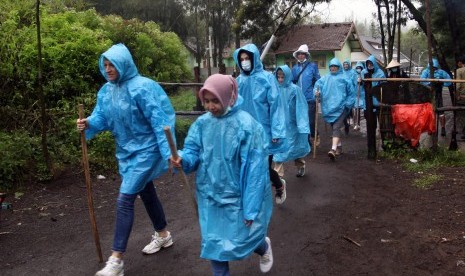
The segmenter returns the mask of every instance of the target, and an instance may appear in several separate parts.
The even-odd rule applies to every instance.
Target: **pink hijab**
[[[216,74],[209,76],[202,87],[199,92],[199,97],[202,102],[204,102],[204,92],[207,91],[213,94],[217,97],[224,108],[230,106],[232,107],[235,103],[237,99],[238,89],[238,85],[236,81],[232,76],[228,75]]]

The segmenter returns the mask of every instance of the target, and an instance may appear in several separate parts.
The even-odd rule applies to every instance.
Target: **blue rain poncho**
[[[364,86],[362,83],[358,83],[358,78],[362,79],[362,75],[361,74],[364,68],[364,64],[360,61],[359,60],[356,64],[355,68],[356,68],[360,67],[362,71],[359,74],[356,70],[356,84],[355,91],[356,99],[354,105],[355,108],[360,108],[364,110],[366,109],[365,100],[365,91]]]
[[[154,81],[148,78],[140,76],[129,51],[123,44],[116,44],[100,56],[99,67],[103,76],[107,78],[104,66],[104,59],[109,60],[115,67],[119,74],[117,81],[107,82],[99,91],[97,97],[97,103],[91,115],[87,118],[88,122],[87,138],[90,139],[100,132],[110,130],[116,142],[116,156],[122,181],[120,193],[133,194],[140,192],[147,183],[159,176],[167,170],[170,151],[164,132],[163,127],[169,125],[174,132],[175,118],[174,110],[164,90]]]
[[[433,58],[432,61],[433,62],[434,74],[433,78],[436,79],[451,79],[450,75],[445,71],[441,69],[438,60],[435,58]],[[421,79],[426,79],[430,78],[430,71],[429,62],[427,66],[428,67],[423,70],[421,75]],[[453,84],[450,82],[445,82],[442,85],[447,87],[451,85]],[[431,85],[431,82],[422,82],[422,84],[427,85],[427,86]]]
[[[343,69],[343,73],[344,75],[347,79],[353,86],[352,91],[354,94],[351,96],[355,99],[357,96],[357,81],[358,75],[355,69],[351,68],[351,63],[349,59],[346,59],[343,63],[343,65],[348,63],[349,67],[348,69],[344,69],[344,66]]]
[[[279,85],[281,101],[284,103],[286,116],[286,122],[287,130],[286,128],[287,141],[289,144],[289,150],[286,152],[278,153],[273,156],[273,160],[276,162],[285,162],[306,156],[310,151],[310,146],[308,140],[308,136],[310,132],[308,114],[308,105],[304,96],[299,87],[292,83],[292,75],[291,70],[287,65],[279,66],[275,74],[277,77],[277,72],[280,68],[283,72],[285,77],[283,83]]]
[[[246,73],[241,69],[241,74],[236,78],[239,88],[238,93],[243,97],[244,101],[242,109],[246,111],[263,126],[266,134],[266,138],[269,143],[268,153],[273,154],[287,150],[287,143],[283,140],[286,136],[285,129],[285,120],[284,109],[280,100],[278,92],[278,84],[276,79],[273,74],[264,70],[260,57],[258,48],[253,44],[248,44],[243,47],[235,50],[233,56],[236,64],[240,65],[240,53],[244,51],[248,53],[251,58],[253,68],[250,72]],[[271,143],[271,139],[279,139],[279,143]]]
[[[375,57],[372,55],[370,55],[367,59],[366,61],[370,61],[372,62],[374,67],[373,72],[371,78],[386,78],[386,76],[383,70],[380,68],[379,67]],[[363,69],[361,75],[363,81],[366,77],[364,76],[370,72],[368,70],[365,65],[365,69]],[[373,96],[373,106],[377,107],[378,105],[379,107],[379,102],[377,98]],[[372,87],[374,87],[378,85],[379,83],[378,81],[374,81],[373,83],[372,81]]]
[[[196,171],[196,193],[201,234],[201,258],[220,261],[227,261],[243,259],[252,253],[256,249],[266,236],[272,212],[272,198],[268,167],[268,156],[266,149],[265,133],[261,125],[246,112],[239,108],[243,100],[239,95],[237,102],[227,114],[220,117],[214,117],[210,112],[199,117],[192,125],[185,140],[183,150],[179,152],[182,162],[182,166],[186,173]],[[244,224],[244,220],[253,220],[252,226],[248,227]]]
[[[353,107],[355,99],[353,97],[353,84],[347,80],[342,71],[342,66],[337,58],[333,58],[329,63],[329,67],[333,65],[338,66],[339,70],[335,73],[328,73],[316,82],[314,90],[320,89],[320,98],[323,117],[326,122],[331,123],[335,122],[340,117],[344,111],[344,109],[350,109]]]

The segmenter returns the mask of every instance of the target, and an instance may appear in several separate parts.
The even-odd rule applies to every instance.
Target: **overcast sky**
[[[368,25],[372,19],[372,13],[377,12],[376,6],[372,0],[333,0],[328,4],[322,4],[318,5],[317,10],[322,13],[320,15],[324,22],[341,22],[350,21],[351,17],[354,21],[364,23],[365,19]],[[415,23],[410,21],[408,27]]]

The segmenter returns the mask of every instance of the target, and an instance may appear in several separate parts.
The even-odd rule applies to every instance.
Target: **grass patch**
[[[413,186],[420,188],[426,189],[444,177],[436,173],[440,169],[446,167],[465,167],[465,155],[459,151],[451,151],[445,148],[440,148],[436,151],[427,149],[413,150],[400,149],[382,153],[381,156],[388,159],[396,159],[401,161],[402,166],[408,171],[421,176],[414,180]]]
[[[174,94],[171,94],[169,97],[175,111],[192,111],[196,105],[197,101],[194,90],[192,89],[179,89],[179,91]]]
[[[442,176],[435,174],[430,174],[426,175],[423,175],[420,177],[414,180],[414,181],[413,185],[418,188],[423,189],[427,189],[429,188],[435,183],[442,179]]]

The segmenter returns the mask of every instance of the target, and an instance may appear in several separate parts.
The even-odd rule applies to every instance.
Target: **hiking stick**
[[[198,217],[198,209],[196,201],[190,185],[186,175],[182,168],[178,168],[182,176],[185,185],[193,206],[196,213],[197,219]],[[165,126],[164,129],[165,135],[167,139],[170,148],[171,154],[174,159],[178,159],[179,156],[177,152],[176,146],[172,137],[171,130],[170,126]]]
[[[356,111],[355,113],[356,117],[355,124],[356,126],[354,127],[358,130],[360,127],[360,105],[359,107],[360,99],[360,90],[361,82],[358,82],[357,95]]]
[[[456,112],[454,109],[453,114],[453,128],[451,136],[451,140],[449,146],[449,150],[457,150],[458,148],[457,140],[456,135],[457,135],[456,126]],[[457,105],[457,100],[456,93],[458,93],[457,90],[457,85],[455,82],[454,87],[454,91],[452,99],[452,105],[455,106]],[[455,76],[457,76],[457,68],[455,71]]]
[[[378,128],[379,134],[381,141],[381,146],[383,142],[383,141],[381,133],[381,123],[385,121],[384,120],[382,116],[382,112],[383,106],[382,108],[383,94],[383,89],[384,88],[380,87],[380,99],[379,104],[380,102],[379,109]],[[384,127],[384,122],[383,125]]]
[[[81,130],[81,139],[82,159],[82,163],[84,170],[86,185],[87,197],[89,213],[92,229],[94,240],[96,246],[99,262],[102,263],[103,261],[102,253],[100,243],[98,231],[95,217],[93,204],[92,193],[92,189],[90,179],[90,172],[88,158],[87,149],[86,138],[84,130]],[[84,117],[83,104],[79,104],[79,119],[83,119]]]
[[[319,95],[316,97],[315,102],[316,102],[315,109],[315,127],[314,142],[313,157],[315,160],[316,156],[316,141],[318,134],[318,109]],[[317,87],[318,94],[319,94],[319,87]]]

